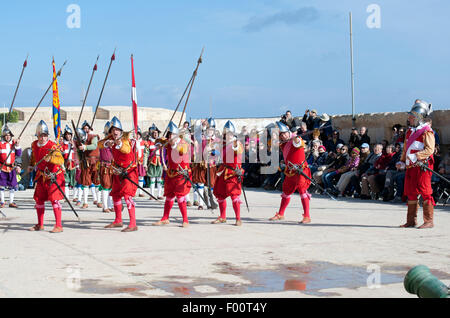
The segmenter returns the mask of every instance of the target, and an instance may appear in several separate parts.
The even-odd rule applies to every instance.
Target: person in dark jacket
[[[356,145],[357,147],[361,147],[362,144],[366,143],[370,145],[370,138],[367,133],[369,133],[368,132],[367,128],[363,126],[363,127],[360,128],[360,133],[359,137],[360,137],[359,141]]]

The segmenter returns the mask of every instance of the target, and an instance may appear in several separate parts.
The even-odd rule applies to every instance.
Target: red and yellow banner
[[[54,130],[57,143],[59,144],[60,139],[61,135],[61,128],[60,107],[60,103],[58,89],[56,72],[54,59],[52,63],[53,67],[53,104],[53,118]]]

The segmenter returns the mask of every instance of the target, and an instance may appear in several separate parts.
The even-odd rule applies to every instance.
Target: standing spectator
[[[294,123],[294,119],[290,110],[289,110],[287,111],[286,111],[285,115],[286,125],[290,128],[292,128]]]
[[[360,128],[360,139],[358,145],[357,143],[357,147],[362,147],[360,146],[364,143],[366,143],[370,145],[370,138],[367,133],[369,133],[368,132],[367,128],[363,126],[363,127]]]
[[[360,137],[358,134],[358,131],[356,127],[353,127],[350,135],[349,142],[349,147],[351,148],[355,147],[359,145]]]
[[[309,144],[311,138],[310,134],[308,134],[307,124],[306,123],[302,121],[299,127],[300,127],[297,131],[297,135],[301,137],[305,142],[305,143]]]
[[[320,119],[317,115],[317,110],[314,109],[310,110],[308,108],[308,111],[307,109],[303,118],[303,121],[306,122],[308,130],[313,130],[314,128],[318,128],[320,125]]]

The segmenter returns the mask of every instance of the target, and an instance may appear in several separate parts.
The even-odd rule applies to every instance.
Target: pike
[[[184,116],[187,105],[187,104],[189,100],[193,85],[194,85],[195,79],[197,75],[197,72],[199,67],[202,62],[202,56],[204,52],[204,48],[203,46],[201,54],[197,62],[197,64],[196,68],[193,73],[192,80],[190,86],[188,95],[186,99],[185,105],[183,109],[182,115],[181,115],[179,124],[178,126],[180,127]]]
[[[438,177],[442,180],[443,180],[449,184],[450,184],[450,180],[446,178],[437,172],[428,167],[428,165],[422,162],[418,161],[416,162],[417,166],[419,166],[422,170],[426,171],[425,170],[430,172]]]
[[[305,161],[304,161],[299,165],[291,163],[293,162],[288,162],[288,167],[290,164],[291,169],[293,170],[307,179],[316,187],[320,190],[322,191],[335,201],[337,201],[337,199],[333,196],[325,189],[323,188],[318,184],[311,178],[303,172],[303,168],[301,167]]]
[[[66,60],[58,71],[55,77],[50,84],[39,102],[30,116],[29,120],[26,123],[20,134],[17,139],[21,140],[21,137],[25,131],[31,120],[38,109],[50,89],[53,85],[53,84],[56,80],[61,74],[63,68],[66,64],[68,60]],[[2,170],[4,166],[11,154],[13,150],[13,148],[11,148],[11,149],[7,156],[5,160],[0,167],[0,171]]]
[[[74,129],[74,133],[77,141],[79,145],[81,145],[83,144],[80,137],[78,133],[78,131],[74,124],[73,120],[71,120],[72,126]],[[83,168],[86,169],[87,169],[87,162],[85,156],[85,152],[82,152],[81,154],[81,158],[80,158],[83,164]],[[78,153],[78,150],[77,151]]]
[[[240,169],[236,168],[237,169],[233,169],[235,173],[238,178],[238,180],[241,185],[241,187],[244,198],[248,212],[250,213],[250,211],[247,199],[246,194],[243,183],[242,176],[242,171]]]
[[[25,61],[24,61],[20,77],[17,85],[15,91],[10,107],[7,118],[9,118],[10,115],[13,109],[13,107],[17,94],[24,72],[24,71],[27,66],[28,55],[29,57],[28,53]],[[6,125],[6,122],[5,123]]]
[[[112,169],[123,179],[125,179],[129,181],[134,185],[136,186],[145,193],[147,194],[156,201],[158,201],[158,199],[151,194],[138,184],[131,179],[128,175],[127,172],[112,166]]]
[[[103,94],[106,83],[108,78],[112,63],[115,59],[115,54],[116,48],[115,48],[112,56],[110,62],[107,72],[103,85],[98,101],[96,107],[94,115],[92,120],[91,127],[93,127],[96,116],[101,99]]]
[[[90,88],[93,78],[94,74],[97,70],[97,64],[99,57],[99,55],[98,54],[96,62],[93,68],[93,69],[88,86],[83,102],[82,106],[77,123],[76,128],[78,128],[83,111],[86,103],[87,98]]]
[[[194,70],[193,74],[190,79],[181,98],[180,99],[176,108],[174,111],[172,116],[169,122],[172,121],[175,116],[176,112],[177,112],[180,105],[187,91],[190,87],[192,88],[191,82],[192,83],[197,73],[198,67],[199,69],[199,64],[202,63],[202,56],[204,51],[204,47],[198,60],[196,69]],[[162,136],[165,136],[167,132],[168,127],[166,127],[166,129],[163,134]],[[184,116],[181,116],[181,120],[182,118]]]
[[[80,224],[82,223],[80,218],[79,216],[73,207],[70,201],[67,197],[63,190],[61,188],[59,184],[57,183],[56,178],[56,174],[52,174],[52,176],[50,180],[53,185],[54,183],[61,194],[62,194],[65,200],[69,205],[71,209],[76,216]]]

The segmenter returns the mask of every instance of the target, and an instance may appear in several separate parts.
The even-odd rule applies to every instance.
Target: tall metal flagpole
[[[350,25],[350,46],[351,66],[351,84],[352,104],[352,124],[354,128],[356,120],[355,116],[355,112],[354,93],[354,73],[353,54],[353,47],[352,28],[352,14],[350,11],[349,15]]]

